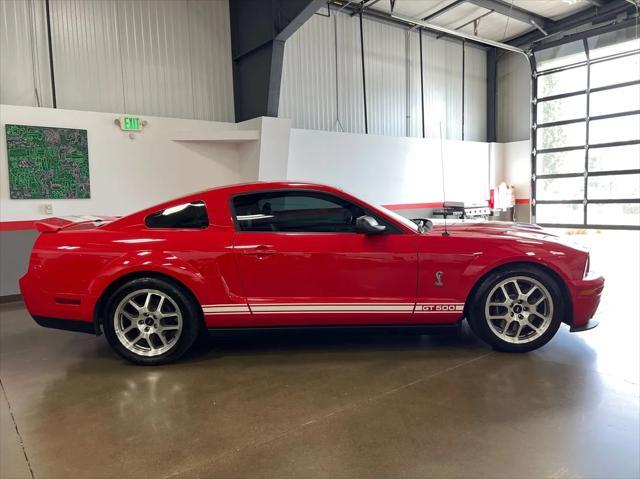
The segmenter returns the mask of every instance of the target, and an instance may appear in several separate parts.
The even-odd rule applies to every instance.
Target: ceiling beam
[[[359,5],[358,9],[353,12],[352,12],[351,16],[353,16],[360,13],[360,11],[364,12],[367,8],[371,7],[381,1],[382,0],[362,0]],[[354,2],[350,2],[348,3],[352,3]]]
[[[426,16],[420,19],[426,21],[437,17],[451,10],[459,5],[466,2],[466,0],[456,0]]]
[[[409,32],[422,27],[426,30],[436,33],[442,33],[439,27],[435,29],[426,28],[421,25],[417,25],[414,20],[408,21],[397,18],[396,14],[391,15],[391,14],[375,9],[370,9],[363,12],[363,17],[374,19],[390,24],[406,27],[408,27]],[[330,4],[337,8],[337,12],[343,11],[347,13],[359,12],[359,5],[349,4],[348,0],[330,0]],[[483,46],[485,42],[477,42],[470,39],[470,42],[475,44],[478,46]],[[444,36],[455,38],[459,38],[460,36],[456,31],[456,35],[451,35],[445,34]]]
[[[510,51],[526,55],[526,53],[521,49],[508,44],[480,37],[460,31],[455,30],[418,19],[401,15],[393,14],[392,17],[403,21],[412,24],[431,30],[434,30],[451,36],[465,39]]]
[[[229,2],[235,114],[237,122],[261,116],[278,117],[278,110],[285,41],[325,4],[327,0],[273,0],[268,2],[261,0],[234,0]]]
[[[546,30],[549,27],[554,23],[551,19],[534,13],[501,0],[467,0],[468,2],[480,7],[495,11],[495,12],[514,19],[531,25],[535,25]]]
[[[613,18],[627,10],[632,11],[633,6],[625,0],[613,0],[602,7],[593,7],[576,13],[556,21],[551,26],[543,27],[548,36],[564,33],[564,32],[584,25],[606,21]],[[524,46],[539,41],[547,36],[538,30],[534,30],[506,42],[514,46]]]

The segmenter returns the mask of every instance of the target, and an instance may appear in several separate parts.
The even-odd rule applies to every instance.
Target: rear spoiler
[[[72,216],[68,217],[54,217],[35,222],[36,229],[42,233],[53,233],[72,226],[83,224],[92,223],[97,226],[98,225],[105,222],[109,222],[118,218],[116,217],[80,216]]]

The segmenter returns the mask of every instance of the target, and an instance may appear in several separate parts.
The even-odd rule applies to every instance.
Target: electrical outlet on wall
[[[53,214],[53,205],[50,203],[46,203],[48,204],[44,204],[44,213],[49,215]]]

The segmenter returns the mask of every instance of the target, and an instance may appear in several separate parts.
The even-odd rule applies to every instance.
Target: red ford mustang
[[[76,222],[56,218],[37,224],[41,233],[33,249],[28,271],[19,283],[28,309],[39,325],[96,334],[103,332],[116,353],[138,364],[159,364],[176,360],[191,347],[198,334],[206,329],[347,326],[387,326],[412,327],[422,331],[456,326],[465,317],[475,334],[498,350],[519,352],[534,350],[551,340],[563,321],[575,332],[595,327],[593,318],[605,281],[589,271],[589,254],[536,226],[491,222],[449,224],[448,231],[425,220],[413,222],[331,187],[300,183],[254,183],[212,189],[177,199],[124,217]]]

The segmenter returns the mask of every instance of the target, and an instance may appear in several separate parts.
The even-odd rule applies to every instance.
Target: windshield
[[[390,217],[415,231],[415,232],[419,232],[419,228],[414,222],[401,215],[381,206],[378,206],[379,210],[380,210]]]

